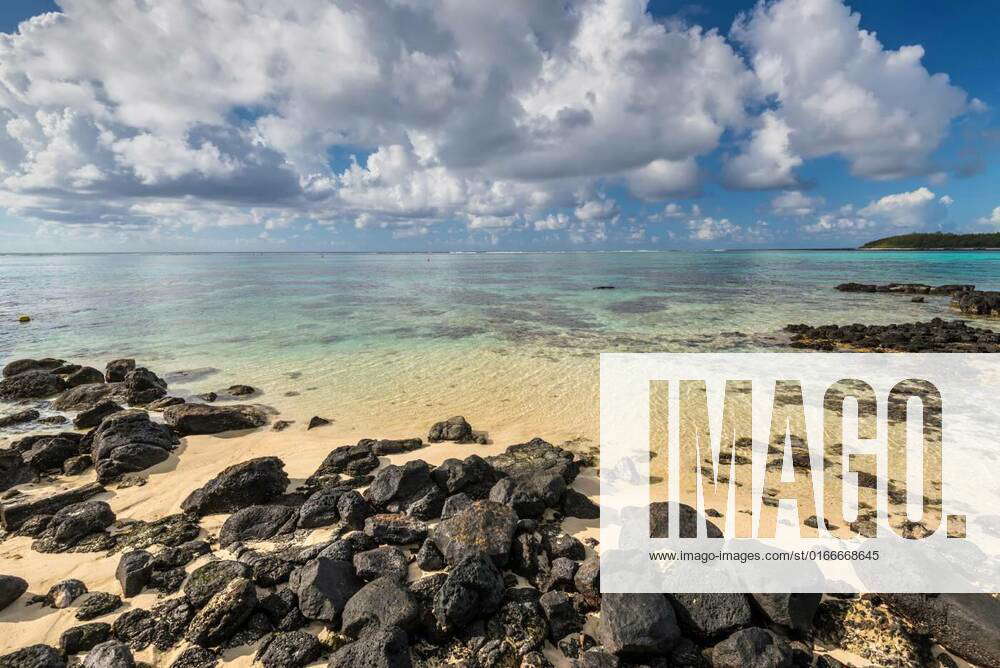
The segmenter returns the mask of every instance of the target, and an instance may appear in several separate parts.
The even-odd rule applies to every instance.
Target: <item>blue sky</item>
[[[690,3],[665,0],[585,0],[567,5],[508,2],[503,11],[476,11],[445,0],[409,10],[387,0],[352,9],[327,0],[275,1],[264,13],[245,10],[243,0],[225,0],[206,8],[190,0],[157,7],[131,0],[68,4],[60,16],[30,18],[61,9],[56,3],[9,0],[0,6],[0,31],[14,35],[0,49],[0,248],[21,252],[131,250],[414,250],[622,249],[853,246],[879,236],[918,230],[991,231],[1000,229],[998,170],[1000,84],[992,46],[997,20],[993,3],[908,2],[816,0]]]

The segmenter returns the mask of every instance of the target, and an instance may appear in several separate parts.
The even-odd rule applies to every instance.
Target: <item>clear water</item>
[[[100,367],[111,357],[134,357],[170,380],[177,394],[215,390],[239,381],[264,388],[263,401],[286,411],[321,414],[378,425],[420,424],[456,413],[494,425],[527,422],[569,436],[596,433],[597,356],[601,351],[771,350],[783,347],[782,327],[789,322],[888,323],[950,316],[947,297],[930,297],[921,305],[899,295],[838,293],[831,288],[843,281],[876,282],[974,283],[982,289],[1000,289],[1000,254],[987,252],[766,251],[762,252],[569,253],[557,254],[248,254],[0,255],[0,359],[53,355]],[[22,312],[33,317],[28,325],[16,323]],[[614,285],[615,290],[592,290],[599,285]]]

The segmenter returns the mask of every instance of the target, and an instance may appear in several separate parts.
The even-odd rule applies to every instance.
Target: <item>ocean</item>
[[[990,252],[729,251],[719,252],[384,254],[122,254],[0,255],[0,359],[54,356],[103,368],[110,358],[133,357],[170,381],[171,393],[186,396],[244,382],[264,390],[258,400],[302,420],[314,414],[364,425],[373,432],[464,414],[478,429],[529,424],[551,437],[597,438],[597,356],[603,351],[751,351],[787,349],[782,327],[789,323],[884,323],[959,317],[948,309],[948,298],[928,296],[925,303],[912,303],[907,295],[838,293],[832,286],[842,282],[974,283],[981,289],[1000,289],[1000,255]],[[18,324],[20,314],[31,315],[31,323]]]

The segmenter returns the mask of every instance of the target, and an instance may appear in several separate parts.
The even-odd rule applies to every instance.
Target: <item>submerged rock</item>
[[[214,434],[233,430],[252,429],[265,425],[268,420],[266,411],[258,405],[225,405],[219,406],[194,403],[184,403],[167,407],[163,412],[164,422],[183,435]]]
[[[0,428],[8,427],[32,421],[40,418],[40,413],[36,410],[30,409],[10,413],[0,416]]]

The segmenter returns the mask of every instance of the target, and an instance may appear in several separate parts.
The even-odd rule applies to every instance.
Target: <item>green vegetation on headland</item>
[[[872,241],[861,246],[862,249],[904,249],[921,250],[928,249],[969,249],[1000,248],[1000,233],[985,233],[959,234],[935,232],[936,233],[914,233],[892,236]]]

